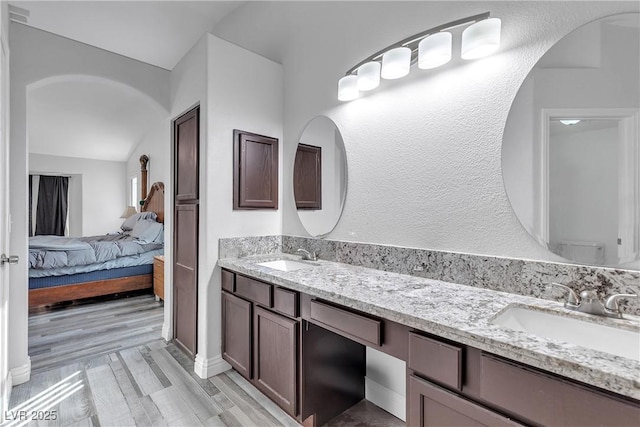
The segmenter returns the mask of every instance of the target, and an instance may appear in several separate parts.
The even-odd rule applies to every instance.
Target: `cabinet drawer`
[[[521,424],[481,406],[475,403],[412,375],[408,379],[408,401],[407,426],[418,426],[422,427],[433,426],[521,426]]]
[[[279,312],[288,316],[293,317],[298,317],[298,302],[299,300],[297,292],[282,288],[274,288],[274,309]]]
[[[598,425],[617,426],[626,426],[637,425],[640,420],[640,403],[627,401],[616,396],[607,394],[528,368],[523,367],[484,353],[481,357],[481,398],[490,403],[518,415],[534,424],[561,426],[594,426]]]
[[[419,335],[414,333],[409,333],[409,356],[408,367],[418,372],[429,379],[447,386],[452,387],[458,390],[462,390],[462,347],[453,345]]]
[[[273,286],[269,284],[248,278],[240,275],[236,275],[235,282],[235,294],[267,307],[273,307]]]
[[[318,301],[313,300],[310,306],[310,318],[314,323],[358,341],[362,341],[367,344],[378,346],[382,345],[382,321],[373,319]]]
[[[221,285],[222,289],[227,291],[231,293],[235,292],[235,274],[231,272],[226,270],[222,270],[221,277]]]

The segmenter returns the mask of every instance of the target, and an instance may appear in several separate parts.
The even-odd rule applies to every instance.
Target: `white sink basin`
[[[541,337],[557,340],[635,360],[640,362],[640,328],[630,329],[619,328],[563,316],[543,311],[533,310],[518,306],[507,307],[504,312],[500,313],[491,323],[515,330],[522,331]]]
[[[256,264],[258,265],[286,272],[315,267],[314,265],[309,264],[295,261],[291,260],[276,260],[274,261],[264,262]]]

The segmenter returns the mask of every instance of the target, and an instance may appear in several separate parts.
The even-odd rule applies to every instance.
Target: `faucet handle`
[[[579,305],[580,303],[580,298],[576,292],[571,288],[563,284],[558,283],[556,282],[552,282],[551,285],[557,286],[562,288],[567,291],[568,291],[568,296],[565,305],[573,306],[574,307]]]
[[[621,299],[632,298],[636,298],[639,296],[636,294],[615,294],[608,297],[607,298],[604,305],[605,309],[618,313],[620,312],[618,304],[618,300]]]

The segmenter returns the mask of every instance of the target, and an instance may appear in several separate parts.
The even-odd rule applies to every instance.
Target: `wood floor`
[[[193,361],[172,344],[164,341],[160,336],[163,312],[162,304],[147,295],[33,314],[29,318],[29,350],[32,360],[32,376],[29,382],[12,388],[9,415],[14,421],[5,422],[2,427],[23,425],[34,416],[51,419],[31,421],[29,425],[58,426],[264,426],[299,426],[296,422],[233,370],[208,379],[200,379],[193,371]],[[405,424],[367,402],[363,401],[328,424],[333,427],[350,426],[385,426]]]

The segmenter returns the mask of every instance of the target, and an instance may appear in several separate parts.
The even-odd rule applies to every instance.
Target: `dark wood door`
[[[222,291],[222,357],[228,362],[242,375],[247,379],[251,379],[252,319],[251,303],[228,293]]]
[[[518,426],[522,425],[488,409],[415,376],[409,376],[409,389],[407,423],[407,427],[446,426],[456,427],[461,426]]]
[[[199,195],[198,191],[199,137],[199,106],[174,121],[174,156],[175,160],[174,177],[174,201],[173,288],[174,338],[177,344],[194,358],[197,350],[198,250]]]
[[[295,417],[297,413],[297,377],[298,367],[297,360],[299,322],[279,315],[256,306],[254,318],[254,372],[255,382],[259,389],[268,396],[287,412]]]

